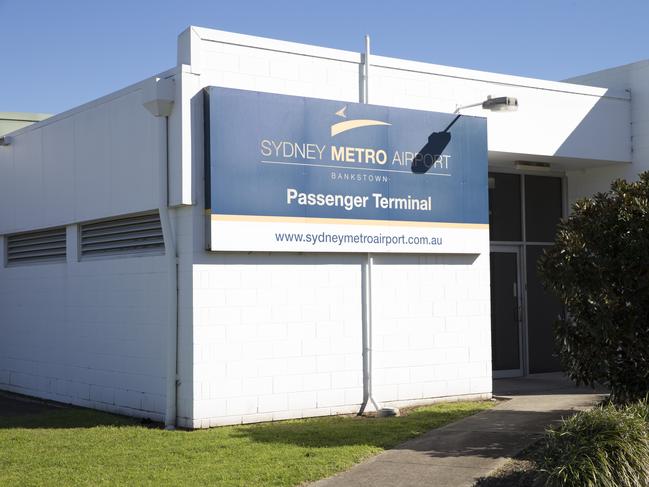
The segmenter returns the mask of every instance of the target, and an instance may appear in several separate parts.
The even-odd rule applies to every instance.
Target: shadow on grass
[[[107,413],[29,398],[24,396],[2,393],[0,397],[0,429],[8,429],[17,428],[34,429],[38,428],[51,429],[89,428],[99,426],[129,426],[148,423],[136,419]]]
[[[432,429],[437,428],[475,413],[482,411],[484,406],[459,410],[424,410],[410,411],[406,416],[382,418],[352,417],[330,417],[262,424],[238,427],[232,435],[249,439],[253,442],[287,444],[310,448],[320,448],[364,445],[378,447],[383,449],[392,448],[401,443],[406,439],[421,435]]]
[[[13,429],[17,428],[32,429],[62,429],[89,428],[101,426],[128,426],[143,425],[147,426],[152,425],[158,426],[157,423],[153,423],[126,417],[119,416],[101,412],[77,408],[53,408],[48,410],[37,412],[30,412],[20,415],[4,416],[0,414],[0,429]]]
[[[232,426],[194,432],[178,430],[187,434],[225,436],[235,439],[243,439],[258,443],[291,445],[309,448],[321,448],[365,445],[384,449],[393,447],[406,440],[423,434],[430,430],[458,420],[486,409],[486,403],[448,403],[409,411],[402,417],[374,418],[351,416],[332,416],[267,423]],[[143,426],[151,428],[161,428],[161,424],[93,410],[34,400],[17,396],[0,396],[0,429],[76,429],[106,426],[124,427]]]
[[[467,416],[470,412],[432,411],[415,411],[404,417],[363,419],[334,417],[306,422],[293,421],[240,427],[233,434],[240,437],[246,437],[254,442],[296,445],[309,448],[364,445],[420,452],[432,458],[476,457],[494,459],[511,456],[520,451],[541,434],[545,427],[560,418],[574,414],[573,410],[556,410],[549,412],[502,410],[492,410],[487,414],[476,414],[459,423],[454,422]]]

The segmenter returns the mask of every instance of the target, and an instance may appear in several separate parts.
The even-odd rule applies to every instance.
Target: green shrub
[[[640,404],[618,408],[613,405],[601,406],[589,411],[581,412],[563,421],[561,425],[547,431],[539,454],[538,463],[539,471],[538,484],[551,487],[646,487],[649,483],[649,433],[645,419],[648,410],[646,402]]]
[[[559,297],[566,307],[567,314],[555,324],[555,338],[562,364],[570,377],[578,383],[593,384],[597,382],[610,387],[613,402],[625,403],[643,399],[649,392],[649,173],[642,173],[638,181],[632,182],[617,180],[612,183],[610,191],[580,200],[573,205],[571,216],[559,224],[554,246],[550,247],[539,261],[539,271],[547,288]]]
[[[649,399],[645,399],[628,405],[627,410],[632,414],[644,420],[647,424],[647,428],[649,428]]]

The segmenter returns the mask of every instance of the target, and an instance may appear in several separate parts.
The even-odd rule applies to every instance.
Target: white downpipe
[[[177,414],[177,353],[178,331],[178,262],[174,228],[171,222],[170,210],[168,204],[168,159],[169,121],[168,116],[160,117],[163,133],[161,139],[160,193],[159,210],[165,246],[165,255],[168,266],[168,306],[169,316],[168,325],[166,387],[166,396],[165,429],[175,429]]]
[[[373,398],[372,391],[372,277],[373,257],[371,253],[367,253],[362,272],[363,303],[362,324],[362,342],[363,372],[363,401],[359,411],[359,415],[363,414],[368,404],[371,403],[377,412],[381,409]],[[366,104],[369,103],[369,75],[370,39],[367,34],[365,37],[365,50],[363,72],[363,84],[362,103]]]

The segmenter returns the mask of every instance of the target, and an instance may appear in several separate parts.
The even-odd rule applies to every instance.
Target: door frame
[[[525,296],[523,282],[524,277],[523,270],[523,248],[518,245],[508,245],[490,244],[490,253],[508,253],[516,255],[517,281],[517,287],[516,287],[518,306],[519,367],[518,369],[496,370],[492,370],[493,379],[520,377],[526,375],[527,361],[527,344],[526,309]]]

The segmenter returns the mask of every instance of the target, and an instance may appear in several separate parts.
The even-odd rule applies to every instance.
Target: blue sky
[[[445,0],[303,1],[129,0],[0,0],[0,42],[2,57],[0,76],[0,111],[17,111],[57,113],[103,95],[175,65],[177,35],[189,25],[194,25],[356,51],[362,51],[364,33],[371,34],[373,53],[428,62],[556,80],[579,74],[649,58],[649,3],[645,0]]]

